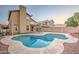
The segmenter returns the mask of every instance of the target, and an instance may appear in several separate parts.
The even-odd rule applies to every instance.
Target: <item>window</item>
[[[26,30],[29,30],[29,26],[26,26]]]
[[[17,27],[15,29],[17,32]]]
[[[15,31],[19,30],[17,28],[17,24],[14,24]]]

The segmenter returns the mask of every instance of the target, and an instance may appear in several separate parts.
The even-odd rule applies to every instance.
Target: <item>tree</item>
[[[74,17],[69,17],[71,18],[67,18],[69,19],[64,23],[68,25],[66,26],[76,27],[78,24],[78,22],[74,20]]]
[[[74,20],[78,22],[79,24],[79,12],[76,12],[74,15]]]

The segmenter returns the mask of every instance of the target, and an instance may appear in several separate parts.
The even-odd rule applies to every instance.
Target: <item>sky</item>
[[[32,18],[37,21],[51,20],[53,19],[56,25],[57,24],[64,24],[64,23],[69,17],[73,16],[75,12],[79,12],[79,6],[77,5],[27,5],[25,6],[26,8],[26,12],[27,12],[32,15]],[[9,11],[11,10],[15,10],[19,9],[19,6],[17,5],[0,5],[0,23],[4,24],[8,24],[8,19]]]

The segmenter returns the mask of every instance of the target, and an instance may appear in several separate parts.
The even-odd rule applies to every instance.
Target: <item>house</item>
[[[0,24],[0,32],[2,32],[2,24]]]
[[[31,15],[27,13],[26,7],[25,7],[21,5],[19,6],[19,10],[13,10],[9,12],[9,18],[8,16],[9,25],[8,23],[9,33],[12,34],[16,34],[21,33],[30,32],[34,30],[34,28],[37,24],[37,22],[33,20]]]
[[[42,29],[46,29],[44,30],[49,31],[47,29],[49,28],[50,29],[54,27],[54,21],[52,20],[46,20],[38,22],[37,27],[36,25],[34,29],[36,30],[34,31],[40,31],[38,32],[45,31]]]
[[[39,25],[42,27],[50,27],[50,28],[54,26],[54,21],[52,20],[47,20],[39,22]]]

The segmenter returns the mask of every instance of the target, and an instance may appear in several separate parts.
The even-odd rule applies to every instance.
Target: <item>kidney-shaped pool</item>
[[[13,37],[12,40],[21,41],[22,42],[24,46],[34,48],[40,48],[48,46],[52,41],[54,41],[55,38],[62,39],[63,40],[68,39],[65,35],[61,34],[46,34],[41,36],[33,35],[24,35]]]

